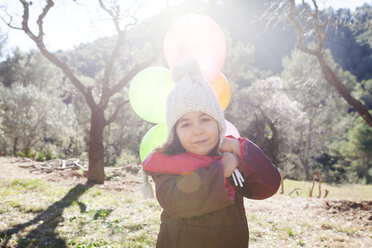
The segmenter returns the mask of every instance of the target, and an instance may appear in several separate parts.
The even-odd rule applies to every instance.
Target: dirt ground
[[[51,182],[62,181],[69,185],[81,184],[85,184],[87,180],[78,170],[73,170],[69,169],[65,170],[55,170],[49,173],[42,172],[33,168],[33,165],[37,165],[44,164],[44,162],[37,162],[27,158],[0,157],[0,181],[2,180],[11,181],[15,179],[44,179]],[[131,192],[140,192],[143,179],[141,174],[139,165],[131,165],[124,168],[120,167],[106,167],[105,172],[108,178],[103,185],[95,185],[95,187],[103,188],[107,190],[114,190],[121,191],[125,190]]]
[[[366,201],[356,202],[344,200],[330,200],[314,198],[294,197],[278,194],[263,201],[245,200],[245,205],[249,222],[251,240],[250,247],[268,247],[267,243],[271,243],[273,247],[372,247],[372,201]],[[27,166],[39,163],[28,159],[0,157],[0,181],[10,181],[16,179],[45,179],[49,181],[63,181],[72,185],[86,182],[86,178],[77,170],[56,171],[49,173],[42,173],[38,171],[33,171],[32,167],[24,168],[20,166]],[[138,165],[116,168],[105,168],[106,173],[109,177],[105,184],[95,186],[106,190],[125,191],[138,195],[141,191],[142,179],[142,174]],[[271,238],[268,242],[263,243],[262,239]]]

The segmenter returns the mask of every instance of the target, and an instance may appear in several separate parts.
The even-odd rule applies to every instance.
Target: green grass
[[[46,186],[46,185],[43,180],[37,179],[14,179],[10,184],[14,189],[21,190],[33,191],[40,190],[45,190]]]
[[[15,180],[10,182],[0,182],[0,196],[1,200],[0,209],[0,246],[5,244],[9,247],[28,247],[123,247],[154,247],[159,228],[161,208],[155,199],[149,200],[144,200],[139,192],[133,194],[122,192],[104,190],[98,187],[90,187],[82,185],[69,186],[63,183],[49,182],[42,180]],[[306,231],[314,228],[303,223],[292,225],[284,221],[276,220],[274,215],[247,214],[248,221],[253,227],[250,234],[252,244],[273,244],[273,247],[286,247],[284,242],[290,242],[291,247],[308,247],[310,242],[306,237]],[[335,199],[366,200],[371,199],[372,185],[333,185],[323,184],[321,188],[330,190],[329,199]],[[319,223],[315,228],[324,228],[328,231],[351,237],[359,236],[362,231],[358,227],[336,226],[331,223]],[[308,198],[308,188],[312,183],[290,180],[284,180],[285,194],[289,193],[293,188],[302,188],[298,196],[292,193],[292,197],[299,197]],[[317,184],[313,196],[317,197]],[[323,239],[329,238],[325,233]],[[15,232],[8,232],[15,229]]]
[[[30,245],[36,247],[154,247],[159,226],[159,218],[161,209],[155,199],[151,200],[135,199],[126,193],[105,191],[96,187],[76,186],[68,186],[57,183],[50,183],[40,180],[16,180],[11,182],[0,182],[0,196],[2,200],[0,207],[0,246],[6,244],[10,247],[19,245],[23,247]],[[5,232],[14,228],[19,229],[15,232],[10,234]]]
[[[372,185],[361,185],[357,184],[353,185],[347,184],[349,185],[337,185],[322,183],[321,186],[321,196],[323,199],[325,192],[326,188],[329,192],[329,193],[326,199],[330,199],[334,200],[338,199],[347,200],[359,201],[364,200],[372,200]],[[284,193],[289,194],[292,190],[296,188],[301,188],[297,192],[299,193],[294,192],[290,195],[293,197],[309,197],[309,190],[312,186],[313,182],[297,181],[288,179],[284,179]],[[319,195],[319,185],[317,181],[314,188],[312,197],[316,199]]]

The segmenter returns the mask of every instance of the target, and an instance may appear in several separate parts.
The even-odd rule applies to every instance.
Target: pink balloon
[[[225,61],[226,55],[226,39],[220,27],[209,17],[197,14],[189,14],[179,19],[171,26],[166,35],[164,41],[164,54],[168,65],[171,69],[178,64],[188,58],[195,58],[199,64],[203,78],[209,82],[213,82],[221,71]]]
[[[235,138],[239,138],[240,136],[239,132],[235,126],[231,123],[229,121],[225,120],[226,128],[226,134],[225,134],[226,136],[231,135],[235,137]]]

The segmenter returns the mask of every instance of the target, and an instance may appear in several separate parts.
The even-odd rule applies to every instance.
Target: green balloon
[[[166,140],[168,134],[168,130],[166,124],[167,123],[161,123],[156,125],[147,131],[145,135],[144,135],[140,144],[140,158],[142,162],[143,162],[146,157],[157,147],[163,144]]]
[[[138,116],[147,121],[154,123],[162,123],[166,122],[166,100],[169,93],[173,88],[175,84],[172,79],[171,72],[170,70],[162,67],[149,67],[139,72],[133,79],[130,86],[129,91],[129,100],[131,106]]]

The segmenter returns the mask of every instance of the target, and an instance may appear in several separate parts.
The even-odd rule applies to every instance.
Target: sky
[[[97,1],[89,0],[89,5],[77,4],[71,0],[63,1],[58,0],[46,17],[44,32],[46,34],[44,39],[46,46],[50,51],[65,50],[72,49],[82,43],[92,42],[98,38],[115,34],[115,29],[109,19],[108,15],[100,10]],[[20,30],[16,30],[10,29],[0,18],[0,30],[6,30],[8,37],[7,43],[3,52],[5,56],[11,53],[17,47],[24,51],[28,51],[36,48],[32,41]],[[318,0],[319,8],[333,7],[334,9],[343,8],[348,8],[354,11],[356,7],[360,6],[366,3],[372,4],[372,0]],[[175,4],[183,0],[153,0],[149,1],[143,0],[145,4],[140,9],[138,15],[143,18],[152,15],[166,6],[166,2],[171,5]],[[19,17],[12,20],[16,21],[21,19],[22,13],[22,6],[20,2],[15,0],[1,0],[0,7],[6,7],[8,12]],[[33,14],[40,10],[41,6],[34,2],[30,11],[30,18],[36,21],[37,15]],[[9,18],[5,13],[0,11],[0,16],[9,22]],[[124,2],[128,5],[128,0],[117,0]],[[138,4],[139,0],[130,0]],[[30,28],[36,31],[35,25]]]
[[[44,40],[47,48],[52,51],[71,49],[77,46],[81,43],[85,43],[93,41],[98,38],[116,34],[114,26],[107,13],[106,13],[99,8],[98,1],[94,0],[82,0],[77,2],[89,1],[89,4],[79,4],[75,3],[71,0],[62,1],[58,0],[50,10],[45,18],[44,33],[45,33]],[[37,48],[32,41],[20,30],[10,29],[0,18],[0,30],[6,30],[8,38],[4,53],[10,53],[13,48],[18,47],[24,51]],[[143,0],[117,0],[120,2],[125,2],[128,7],[128,2],[137,3],[141,1],[148,4],[141,5],[141,10],[137,12],[140,17],[150,16],[154,14],[154,10],[159,10],[166,7],[166,0],[149,1]],[[14,23],[20,23],[23,9],[21,3],[16,0],[5,0],[4,4],[0,3],[0,8],[6,7],[8,13],[12,14]],[[41,9],[44,5],[37,4],[40,1],[34,1],[30,8],[30,25],[35,23]],[[0,16],[7,22],[9,22],[9,17],[4,11],[0,12]],[[36,31],[36,24],[30,27],[32,31]]]

